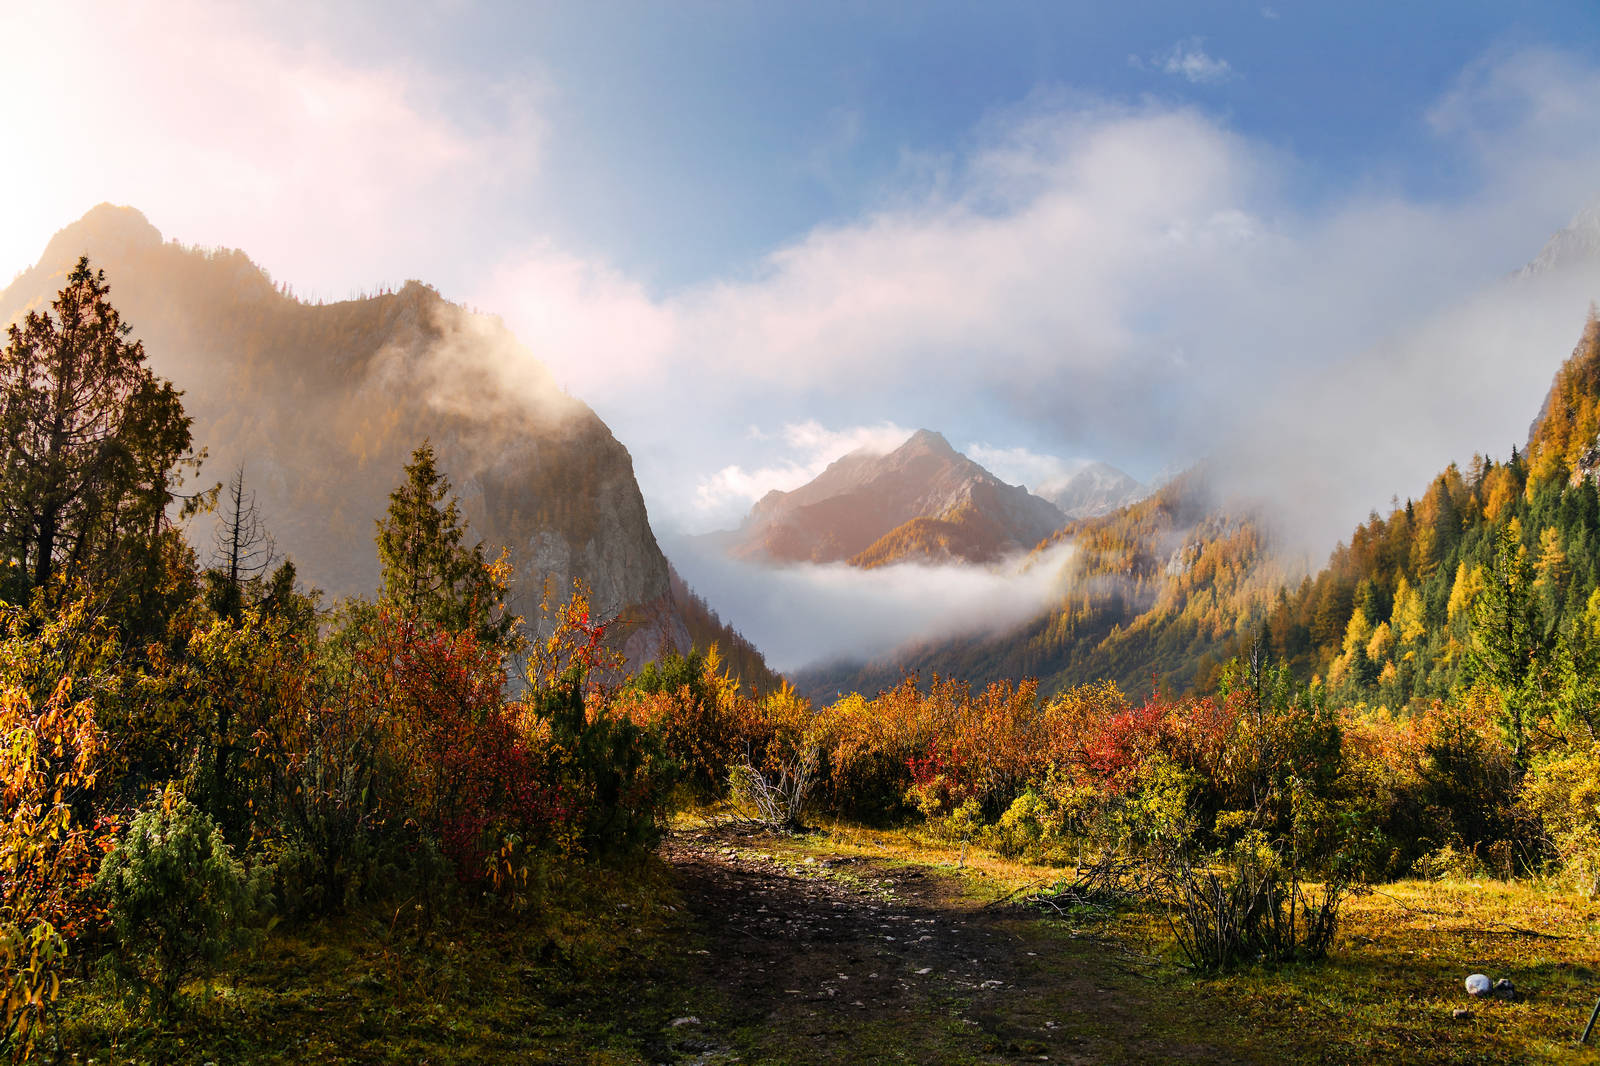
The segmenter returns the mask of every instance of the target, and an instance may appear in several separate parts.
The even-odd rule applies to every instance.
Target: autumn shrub
[[[915,682],[909,679],[896,689],[872,699],[851,693],[820,710],[818,723],[823,782],[819,799],[833,813],[880,824],[899,820],[917,809],[907,798],[913,779],[911,761],[924,755],[931,737],[921,722],[907,711],[916,707]]]
[[[225,842],[213,821],[172,787],[137,814],[113,850],[102,861],[93,887],[107,908],[118,949],[118,972],[130,981],[139,1001],[160,1016],[170,1015],[187,980],[214,971],[232,951],[259,937],[258,920],[268,905],[264,876],[248,873]]]
[[[140,680],[146,699],[167,701],[188,723],[187,757],[183,760],[181,777],[185,795],[209,814],[227,837],[242,847],[264,842],[278,833],[271,821],[273,776],[260,740],[271,735],[276,718],[303,704],[307,696],[304,689],[315,681],[310,661],[315,651],[313,638],[296,621],[253,607],[241,607],[234,618],[207,615],[187,629],[182,656],[169,661],[160,677],[148,670]]]
[[[724,674],[715,647],[706,652],[694,651],[685,656],[674,653],[647,664],[624,684],[617,697],[620,714],[658,733],[667,755],[682,768],[683,781],[697,801],[710,801],[721,795],[729,765],[742,761],[752,701],[739,691],[738,682]]]
[[[1522,786],[1522,802],[1540,826],[1563,874],[1578,892],[1588,897],[1600,896],[1600,743],[1552,751],[1534,763]]]
[[[533,647],[528,687],[514,711],[525,736],[541,738],[535,746],[547,777],[568,801],[565,817],[572,848],[594,858],[631,856],[658,841],[681,770],[665,749],[659,723],[642,723],[630,717],[631,705],[610,679],[619,674],[620,656],[604,643],[609,623],[592,618],[585,588],[576,584],[572,598],[560,605],[545,604],[551,619],[550,635]]]
[[[1009,857],[1043,857],[1050,845],[1061,840],[1062,820],[1058,811],[1053,809],[1036,790],[1029,788],[1016,798],[995,824],[989,841],[998,852]]]
[[[621,856],[639,852],[657,843],[679,769],[667,755],[657,733],[615,712],[599,694],[585,692],[583,672],[575,667],[565,675],[524,696],[528,715],[546,724],[549,747],[545,751],[546,766],[573,803],[568,814],[574,848],[591,857]]]
[[[95,810],[95,786],[106,757],[106,737],[96,721],[94,703],[79,696],[79,680],[69,672],[76,661],[73,646],[90,637],[98,625],[80,600],[43,619],[14,608],[0,608],[0,730],[7,740],[0,748],[0,997],[5,1001],[0,1041],[17,1059],[28,1057],[36,1043],[75,939],[99,918],[96,907],[85,891],[116,823]]]
[[[506,680],[501,651],[471,629],[451,632],[417,618],[380,610],[355,658],[356,700],[379,709],[380,735],[395,769],[394,796],[408,824],[438,843],[460,882],[474,882],[488,875],[508,836],[527,842],[554,836],[570,812],[562,790],[546,779],[537,755],[530,749],[504,696]]]
[[[1344,871],[1335,871],[1315,881],[1308,880],[1302,868],[1259,834],[1251,834],[1220,854],[1203,854],[1185,847],[1166,851],[1156,865],[1169,923],[1178,950],[1191,968],[1213,972],[1255,962],[1274,963],[1324,958],[1333,943],[1342,907],[1353,885]]]
[[[333,651],[318,659],[312,673],[254,738],[254,749],[270,773],[274,837],[266,845],[275,858],[280,897],[287,913],[337,913],[379,883],[385,832],[398,808],[397,782],[400,775],[386,741],[381,708],[366,700],[350,659]]]
[[[800,827],[812,801],[820,769],[821,720],[791,686],[782,685],[777,689],[749,702],[741,728],[742,758],[728,769],[730,797],[737,807],[769,827],[790,830]]]
[[[1539,846],[1536,826],[1522,817],[1518,802],[1518,776],[1512,754],[1495,722],[1498,711],[1493,694],[1480,691],[1458,700],[1431,704],[1418,726],[1418,799],[1422,817],[1414,835],[1424,852],[1446,845],[1478,856],[1497,876],[1511,876],[1514,866],[1531,858]]]
[[[1043,712],[1037,697],[1037,682],[995,682],[975,695],[966,684],[936,677],[928,691],[917,700],[902,692],[895,695],[911,703],[919,734],[927,737],[921,754],[909,757],[912,796],[926,814],[944,813],[974,799],[987,820],[997,818],[1046,767],[1050,755],[1043,745]]]

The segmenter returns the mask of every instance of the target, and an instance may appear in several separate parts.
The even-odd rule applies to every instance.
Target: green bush
[[[656,845],[669,812],[670,799],[678,774],[657,733],[625,718],[614,718],[603,712],[590,718],[582,671],[570,670],[553,683],[528,695],[534,714],[550,725],[554,778],[563,784],[563,793],[576,798],[577,809],[569,812],[582,853],[594,858],[640,855]]]
[[[94,888],[107,905],[117,946],[119,971],[132,984],[140,999],[162,1016],[170,1013],[186,980],[214,971],[230,951],[257,939],[259,920],[268,903],[261,876],[250,876],[230,850],[212,820],[171,787],[136,816],[121,841],[102,861]]]

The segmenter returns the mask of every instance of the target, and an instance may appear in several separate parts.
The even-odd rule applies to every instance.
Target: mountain
[[[1332,701],[1401,710],[1456,695],[1475,682],[1474,629],[1486,591],[1498,586],[1501,602],[1515,602],[1530,644],[1524,660],[1540,671],[1541,692],[1557,684],[1587,684],[1600,674],[1600,321],[1591,315],[1571,356],[1558,371],[1524,447],[1502,460],[1476,455],[1465,468],[1451,463],[1418,495],[1354,528],[1319,571],[1306,575],[1274,555],[1269,527],[1248,509],[1219,502],[1207,491],[1204,471],[1191,471],[1137,504],[1105,516],[1073,523],[1057,535],[1075,546],[1058,605],[1016,629],[906,648],[879,662],[835,664],[802,672],[795,680],[802,692],[876,691],[914,670],[982,681],[1037,676],[1047,691],[1108,677],[1127,689],[1208,687],[1218,664],[1263,636],[1270,654],[1304,678],[1320,677]],[[1582,691],[1581,706],[1594,706],[1593,692]]]
[[[957,451],[937,431],[921,430],[888,455],[860,449],[839,459],[808,484],[789,492],[772,491],[759,501],[738,530],[722,536],[731,555],[743,559],[774,563],[846,561],[855,566],[872,567],[903,561],[991,563],[1016,552],[1029,550],[1066,522],[1057,507],[1017,486],[1008,485]]]
[[[878,661],[825,663],[797,673],[796,687],[815,698],[851,690],[871,692],[895,683],[908,671],[978,681],[1037,677],[1046,692],[1107,678],[1126,689],[1210,687],[1219,664],[1264,637],[1270,654],[1306,679],[1318,677],[1336,700],[1399,708],[1449,696],[1473,681],[1473,603],[1503,566],[1497,556],[1502,538],[1510,537],[1526,573],[1520,578],[1545,652],[1579,656],[1567,662],[1575,678],[1600,677],[1600,325],[1592,313],[1574,352],[1557,373],[1530,428],[1526,447],[1501,460],[1475,455],[1465,469],[1452,463],[1425,486],[1421,495],[1354,528],[1319,571],[1287,556],[1260,508],[1215,498],[1204,469],[1160,479],[1149,497],[1098,516],[1077,519],[1053,537],[1073,544],[1058,603],[1021,627],[904,647]],[[1529,347],[1511,325],[1544,337],[1553,316],[1600,291],[1600,208],[1599,204],[1581,212],[1485,303],[1484,321],[1503,326],[1508,359]],[[1293,506],[1301,487],[1288,482],[1280,490]],[[1495,302],[1508,293],[1519,294],[1519,302]]]
[[[1055,604],[1021,626],[931,641],[901,649],[877,661],[822,664],[798,673],[795,687],[814,698],[832,698],[837,692],[874,692],[894,684],[907,673],[956,677],[975,683],[1037,677],[1045,693],[1109,678],[1130,692],[1147,692],[1152,685],[1179,690],[1207,681],[1217,665],[1236,652],[1272,594],[1291,574],[1272,556],[1266,523],[1250,508],[1218,497],[1205,468],[1195,468],[1166,483],[1151,496],[1108,514],[1072,522],[1039,546],[1037,557],[1064,540],[1074,548],[1057,577],[1061,592]]]
[[[169,242],[135,209],[101,205],[53,237],[38,263],[0,293],[0,323],[49,304],[81,254],[105,272],[111,300],[144,343],[151,367],[182,390],[196,445],[209,450],[203,482],[223,481],[239,466],[279,549],[293,558],[303,579],[333,594],[370,593],[379,583],[374,527],[412,449],[428,437],[459,497],[473,536],[508,552],[513,566],[512,607],[534,619],[545,588],[564,596],[576,578],[588,583],[598,613],[627,616],[619,639],[635,663],[665,646],[685,650],[689,639],[672,599],[667,564],[652,533],[628,452],[589,407],[566,394],[499,320],[468,312],[415,280],[394,292],[322,305],[297,301],[239,250],[200,250]],[[210,537],[202,521],[189,535],[205,563]]]
[[[1600,200],[1578,213],[1564,228],[1552,235],[1537,255],[1514,274],[1521,279],[1537,279],[1549,275],[1581,270],[1593,271],[1600,266]]]
[[[1106,463],[1091,462],[1072,474],[1040,486],[1036,494],[1055,505],[1066,517],[1074,519],[1100,516],[1128,506],[1150,495],[1150,490],[1122,471]]]

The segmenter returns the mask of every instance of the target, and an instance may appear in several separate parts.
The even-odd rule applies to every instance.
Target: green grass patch
[[[223,1062],[234,1063],[497,1063],[506,1061],[609,1064],[645,1061],[670,1040],[670,1021],[683,1007],[685,991],[671,976],[694,943],[687,918],[662,865],[653,860],[623,871],[573,866],[550,888],[538,906],[516,914],[491,901],[458,907],[448,919],[428,922],[414,903],[405,902],[293,927],[280,926],[257,958],[237,961],[231,973],[207,987],[191,986],[187,1010],[168,1028],[156,1029],[132,1013],[108,975],[91,975],[65,987],[57,1033],[62,1054],[106,1063]]]

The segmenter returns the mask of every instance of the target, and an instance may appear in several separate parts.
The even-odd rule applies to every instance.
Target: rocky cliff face
[[[196,443],[210,451],[203,480],[215,483],[240,466],[280,550],[293,558],[304,579],[334,595],[371,592],[378,580],[374,527],[412,449],[429,437],[460,498],[473,536],[508,552],[515,568],[513,607],[533,618],[546,586],[563,596],[577,577],[587,583],[600,613],[627,616],[624,638],[635,662],[653,653],[659,643],[685,650],[688,636],[672,607],[667,565],[652,533],[628,453],[590,408],[560,391],[543,367],[496,319],[469,313],[418,282],[367,298],[314,306],[288,297],[240,251],[200,251],[168,242],[135,210],[102,205],[54,237],[38,264],[0,294],[0,322],[48,304],[81,254],[106,273],[112,301],[145,345],[151,367],[183,389]],[[204,562],[210,537],[202,522],[190,535]]]
[[[767,562],[850,562],[868,567],[905,560],[991,562],[1006,554],[1028,550],[1064,524],[1065,519],[1053,505],[1019,487],[1008,485],[952,448],[941,434],[923,429],[887,456],[860,451],[841,458],[808,484],[790,492],[771,492],[759,502],[731,541],[731,555]]]

